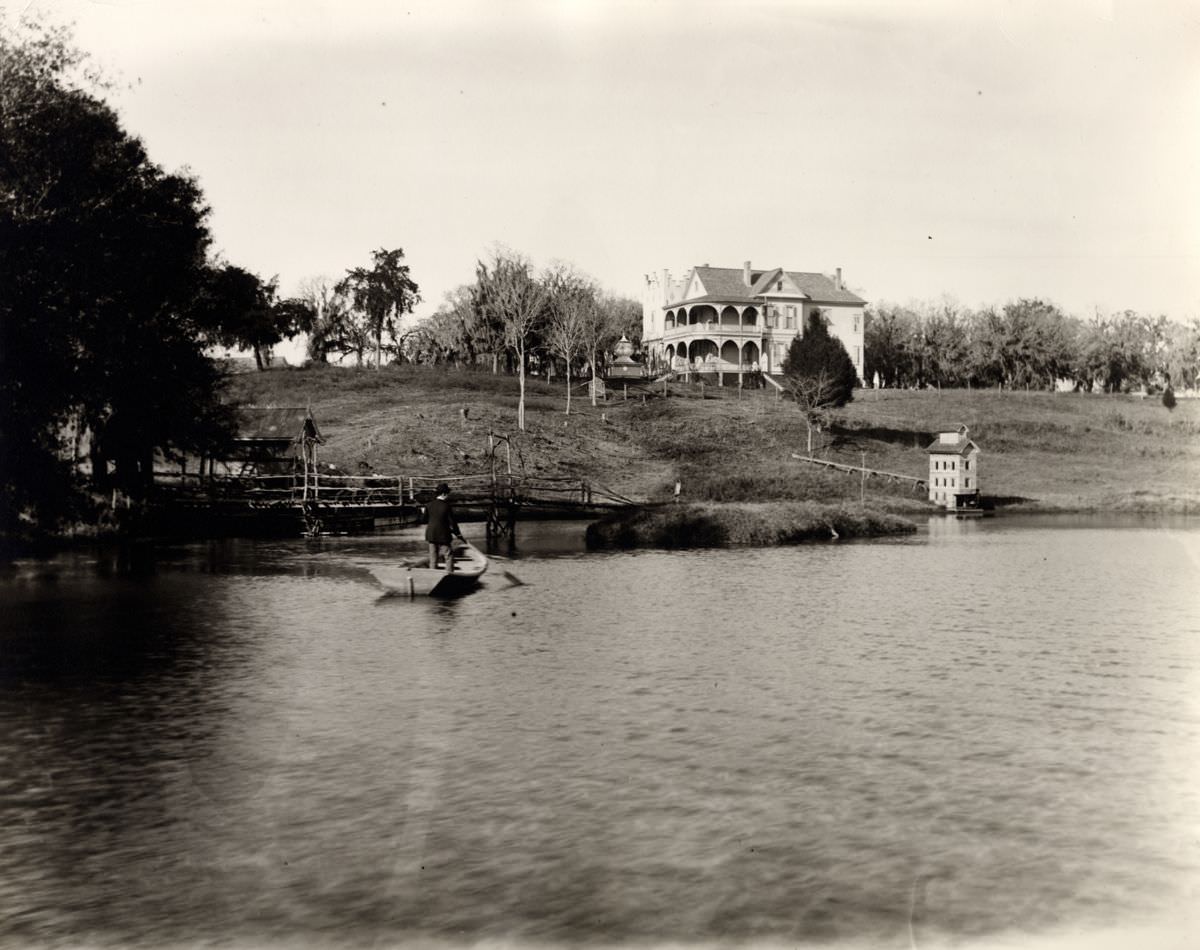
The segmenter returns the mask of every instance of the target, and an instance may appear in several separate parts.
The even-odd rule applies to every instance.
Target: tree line
[[[566,411],[570,412],[572,385],[586,369],[595,377],[601,371],[612,345],[625,335],[637,346],[641,336],[641,307],[636,301],[604,292],[596,281],[565,262],[554,263],[539,273],[521,253],[499,248],[486,260],[477,261],[473,281],[450,290],[432,316],[406,324],[402,319],[421,298],[399,251],[375,251],[372,269],[354,269],[338,282],[323,276],[304,281],[298,296],[284,303],[302,317],[291,325],[307,332],[306,358],[316,364],[353,354],[360,366],[369,347],[373,347],[376,368],[385,353],[389,361],[482,368],[519,377],[518,425],[523,430],[525,381],[528,372],[565,377]]]
[[[537,273],[527,258],[510,250],[496,250],[489,259],[477,262],[474,281],[451,290],[433,315],[419,322],[406,339],[405,355],[414,362],[489,367],[492,373],[513,372],[520,380],[519,426],[523,429],[524,380],[527,372],[536,371],[548,377],[560,375],[564,378],[568,414],[573,383],[585,370],[595,379],[601,372],[611,348],[623,335],[637,346],[641,337],[641,306],[634,300],[604,292],[595,280],[560,261]]]
[[[1063,313],[1055,304],[1025,297],[1001,306],[970,310],[949,299],[902,306],[883,303],[865,309],[865,380],[889,387],[994,387],[1051,390],[1064,383],[1082,391],[1122,392],[1134,389],[1195,389],[1200,379],[1200,319],[1185,324],[1128,310],[1083,319]]]
[[[526,257],[509,249],[496,249],[487,259],[476,262],[474,280],[450,290],[431,317],[405,323],[402,319],[420,299],[417,287],[392,251],[373,252],[374,268],[350,270],[345,278],[313,277],[302,282],[298,295],[288,303],[305,313],[302,329],[307,334],[306,359],[319,364],[353,355],[360,366],[369,347],[393,361],[439,365],[489,367],[493,373],[517,373],[523,348],[525,366],[564,373],[584,365],[601,365],[606,351],[622,334],[639,343],[642,311],[636,301],[604,292],[594,280],[567,263],[557,262],[538,273]],[[371,293],[378,293],[379,313],[369,324],[359,318]]]

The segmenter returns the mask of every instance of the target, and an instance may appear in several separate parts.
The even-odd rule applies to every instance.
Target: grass
[[[654,547],[671,549],[713,546],[748,545],[762,546],[908,533],[916,529],[912,523],[897,516],[869,510],[855,510],[809,502],[745,503],[713,503],[668,504],[652,509],[639,509],[617,512],[589,526],[586,536],[588,546],[594,548],[631,548]]]
[[[486,472],[488,434],[511,436],[511,464],[518,474],[574,476],[638,501],[668,502],[678,479],[684,503],[811,503],[858,507],[862,491],[869,509],[911,516],[934,510],[912,484],[871,478],[836,473],[792,458],[804,452],[805,428],[795,406],[766,391],[739,391],[734,388],[670,386],[668,396],[613,398],[594,407],[580,390],[566,416],[564,381],[527,380],[527,430],[516,428],[517,380],[483,371],[394,365],[381,370],[323,367],[240,374],[230,381],[233,395],[261,405],[310,405],[327,441],[320,457],[346,470],[392,475],[453,475]],[[1200,511],[1200,400],[1182,400],[1171,413],[1156,399],[1123,396],[983,391],[860,390],[851,404],[834,413],[813,454],[831,461],[923,478],[929,469],[925,448],[936,431],[966,425],[981,449],[980,475],[983,493],[1003,505],[1040,510],[1108,510],[1187,513]]]

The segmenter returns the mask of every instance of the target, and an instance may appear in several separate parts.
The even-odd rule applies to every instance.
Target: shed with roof
[[[324,440],[310,410],[302,407],[267,407],[245,406],[236,410],[237,432],[223,458],[214,459],[214,467],[235,474],[284,474],[316,463],[316,445],[323,444]]]
[[[979,508],[980,493],[979,486],[979,446],[970,438],[967,426],[961,425],[956,430],[939,432],[935,440],[927,448],[929,459],[928,498],[932,502],[942,505],[949,510],[974,510]]]

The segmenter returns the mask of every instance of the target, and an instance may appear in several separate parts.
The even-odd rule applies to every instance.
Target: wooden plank
[[[913,482],[918,485],[924,484],[925,480],[921,478],[898,473],[871,469],[860,466],[852,466],[821,459],[816,459],[801,455],[797,453],[792,453],[792,458],[805,462],[823,466],[850,473],[859,473],[864,472],[868,475],[879,475],[900,480]]]

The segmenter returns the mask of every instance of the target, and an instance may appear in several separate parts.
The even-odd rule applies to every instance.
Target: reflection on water
[[[416,534],[293,542],[226,542],[117,556],[72,555],[14,565],[0,577],[0,940],[13,944],[161,945],[169,943],[368,945],[426,938],[461,945],[489,938],[527,943],[644,942],[929,946],[960,939],[978,945],[1193,946],[1199,863],[1200,533],[1186,523],[1156,527],[996,518],[983,522],[937,520],[915,538],[763,550],[586,554],[580,525],[523,526],[516,548],[494,563],[481,591],[454,601],[381,597],[364,567],[420,550]]]

